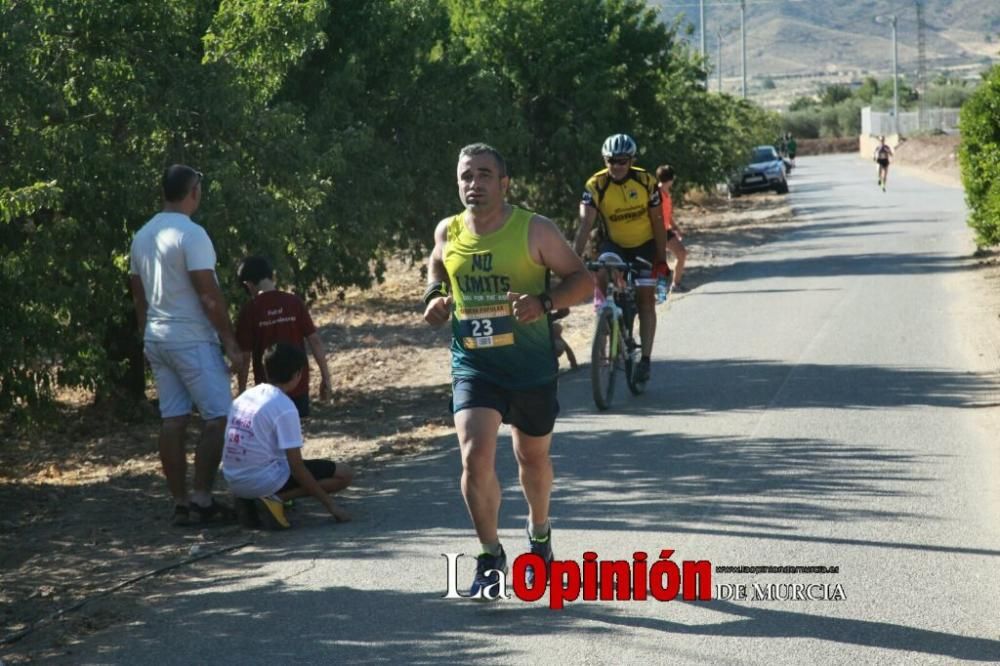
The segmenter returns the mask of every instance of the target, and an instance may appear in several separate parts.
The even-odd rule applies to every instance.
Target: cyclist
[[[673,277],[670,289],[671,293],[684,293],[689,291],[681,282],[687,255],[680,229],[673,217],[672,195],[670,191],[676,174],[670,165],[660,165],[656,171],[658,185],[662,200],[661,207],[664,226],[666,233],[666,247],[676,259],[673,271]]]
[[[885,193],[886,185],[890,161],[893,155],[893,151],[889,145],[885,143],[885,136],[879,136],[879,144],[875,149],[873,157],[878,165],[878,184]]]
[[[492,599],[499,577],[494,571],[507,571],[507,558],[498,536],[501,491],[495,468],[498,429],[502,422],[510,425],[523,493],[529,506],[528,533],[530,550],[548,563],[552,558],[549,506],[554,473],[549,455],[554,423],[559,410],[557,398],[557,362],[552,337],[550,312],[582,302],[593,287],[593,278],[552,221],[505,201],[510,182],[504,158],[493,148],[479,142],[460,149],[457,171],[459,195],[466,211],[439,221],[434,233],[435,243],[428,266],[429,285],[424,295],[424,320],[434,328],[451,321],[453,336],[451,348],[453,388],[452,408],[463,464],[461,490],[482,548],[469,596]],[[549,288],[549,270],[563,278],[557,286]]]
[[[654,264],[654,277],[670,275],[665,261],[666,251],[666,233],[662,219],[660,193],[655,176],[633,164],[638,147],[633,138],[625,134],[615,134],[606,139],[601,148],[606,167],[596,173],[586,182],[579,209],[580,224],[575,240],[575,250],[582,256],[585,250],[594,221],[599,218],[603,234],[599,252],[614,252],[628,263],[640,257]],[[636,381],[643,382],[649,380],[651,351],[656,328],[655,298],[653,287],[642,287],[637,290],[637,299],[642,355],[636,370]],[[598,276],[600,294],[604,293],[608,277],[603,271]]]

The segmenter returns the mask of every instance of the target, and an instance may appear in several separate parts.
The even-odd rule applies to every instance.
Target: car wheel
[[[787,194],[789,191],[787,181],[783,181],[775,188],[775,192],[779,194]]]

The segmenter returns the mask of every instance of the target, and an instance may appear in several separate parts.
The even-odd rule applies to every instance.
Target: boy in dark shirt
[[[251,256],[243,261],[238,272],[239,279],[252,298],[240,310],[235,336],[244,355],[244,363],[238,378],[239,394],[246,389],[249,370],[249,362],[252,358],[255,384],[267,382],[262,359],[263,352],[275,343],[285,342],[304,350],[307,343],[321,372],[320,400],[329,400],[331,382],[323,345],[304,302],[294,294],[276,289],[272,267],[263,256]],[[306,363],[300,382],[288,394],[296,406],[301,419],[309,416],[309,369]]]

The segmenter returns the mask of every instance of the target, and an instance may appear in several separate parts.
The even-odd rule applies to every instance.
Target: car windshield
[[[751,163],[757,163],[777,160],[778,158],[774,149],[770,147],[765,148],[758,148],[754,149],[752,154]]]

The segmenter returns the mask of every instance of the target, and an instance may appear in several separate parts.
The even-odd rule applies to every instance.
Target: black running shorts
[[[483,379],[463,378],[455,378],[452,385],[453,393],[451,409],[453,413],[476,407],[492,408],[501,414],[503,423],[507,423],[517,428],[529,436],[540,437],[551,433],[560,408],[557,398],[557,381],[526,389],[506,389]]]

